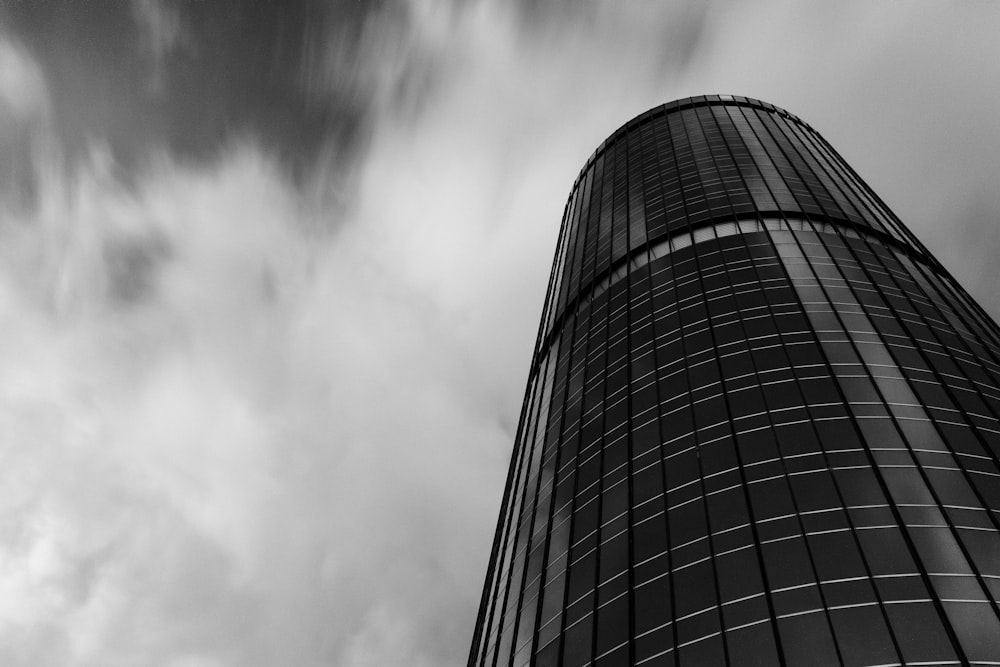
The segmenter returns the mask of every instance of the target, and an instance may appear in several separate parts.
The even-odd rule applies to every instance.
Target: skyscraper
[[[809,665],[1000,664],[1000,330],[826,141],[799,118],[770,104],[731,95],[682,99],[643,113],[612,134],[589,159],[573,186],[564,215],[471,652],[469,665]]]

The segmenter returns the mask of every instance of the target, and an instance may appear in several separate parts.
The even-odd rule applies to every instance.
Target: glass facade
[[[741,97],[709,96],[676,101],[639,115],[608,138],[584,165],[566,207],[469,661],[475,667],[538,665],[1000,665],[1000,330],[819,134],[801,120],[773,105]]]

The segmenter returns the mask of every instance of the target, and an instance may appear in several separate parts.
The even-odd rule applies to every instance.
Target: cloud
[[[464,371],[447,352],[448,328],[425,314],[350,237],[316,237],[314,217],[322,212],[292,187],[273,161],[248,147],[227,155],[211,168],[186,168],[166,158],[128,192],[93,164],[71,184],[49,181],[44,216],[9,231],[2,318],[8,337],[0,364],[5,453],[3,515],[3,653],[7,664],[166,664],[173,660],[213,659],[228,664],[340,664],[344,652],[365,650],[355,637],[369,622],[417,622],[419,606],[436,597],[441,608],[471,603],[456,591],[454,564],[469,531],[484,533],[464,498],[486,473],[475,465],[453,480],[468,442],[501,444],[509,439],[492,415],[463,394]],[[433,665],[442,650],[426,630],[449,631],[439,616],[413,632]],[[147,273],[125,299],[116,281],[134,282],[136,270],[122,271],[122,252]]]
[[[133,18],[141,33],[143,42],[153,64],[152,77],[148,83],[152,91],[160,93],[164,92],[165,80],[165,60],[174,50],[190,43],[191,37],[184,27],[179,9],[165,0],[132,0],[131,6]]]
[[[0,98],[6,111],[17,121],[26,121],[34,117],[48,113],[49,103],[49,93],[42,73],[37,63],[22,47],[8,37],[0,34]]]
[[[37,159],[40,146],[49,127],[51,111],[51,99],[50,92],[41,68],[35,59],[17,40],[0,31],[0,152],[3,156],[0,166],[0,207],[18,207],[28,204],[33,198],[33,162]]]
[[[0,355],[0,415],[6,434],[0,498],[1,652],[5,664],[350,665],[460,665],[468,645],[565,190],[598,136],[646,100],[619,99],[632,88],[653,100],[647,85],[671,69],[659,61],[642,65],[639,45],[629,51],[637,66],[621,80],[609,54],[617,47],[585,11],[565,33],[544,17],[526,34],[521,13],[496,2],[467,5],[428,2],[400,14],[373,15],[365,34],[378,36],[358,74],[377,124],[348,192],[329,187],[329,170],[293,180],[274,157],[247,141],[232,144],[210,163],[187,163],[164,152],[123,181],[113,153],[97,146],[76,170],[44,172],[38,206],[4,225],[0,317],[7,341]],[[615,108],[587,103],[605,82],[615,94]],[[572,113],[579,121],[552,132],[552,113]],[[330,66],[327,85],[343,87],[345,65]],[[643,16],[625,13],[614,30],[639,26]],[[583,60],[578,54],[589,33],[600,46]],[[584,72],[604,80],[590,88],[577,85]],[[359,54],[333,50],[330,62]]]

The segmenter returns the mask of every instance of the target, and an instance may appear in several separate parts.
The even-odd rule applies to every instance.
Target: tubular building
[[[588,160],[572,189],[565,211],[472,647],[469,666],[800,665],[1000,664],[1000,329],[823,138],[797,117],[770,104],[737,96],[705,96],[675,101],[643,113],[612,134]]]

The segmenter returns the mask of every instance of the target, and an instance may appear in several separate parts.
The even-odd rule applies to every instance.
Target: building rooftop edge
[[[600,144],[583,165],[570,190],[570,196],[576,190],[582,178],[593,163],[604,151],[629,131],[647,122],[652,118],[660,114],[664,115],[691,108],[703,106],[743,106],[761,109],[782,115],[814,132],[816,131],[807,123],[797,116],[780,107],[758,99],[738,95],[716,94],[685,97],[655,106],[639,114],[617,128]]]

